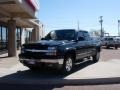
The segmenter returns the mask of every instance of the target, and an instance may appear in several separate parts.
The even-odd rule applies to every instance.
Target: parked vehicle
[[[88,32],[86,31],[77,31],[73,29],[62,29],[64,30],[59,30],[51,31],[51,32],[47,34],[47,36],[40,41],[35,43],[26,44],[22,45],[21,54],[19,55],[19,59],[22,64],[28,67],[32,70],[33,70],[37,69],[41,67],[41,68],[45,65],[54,67],[54,66],[61,70],[65,73],[69,73],[73,70],[75,63],[76,62],[84,58],[91,57],[93,58],[93,62],[97,62],[99,60],[101,48],[100,44],[98,43],[90,37]]]
[[[118,49],[119,45],[119,44],[118,40],[114,37],[104,37],[102,41],[102,45],[106,47],[106,48],[115,47],[113,48]]]
[[[115,38],[118,43],[118,47],[120,47],[120,37],[117,37]]]

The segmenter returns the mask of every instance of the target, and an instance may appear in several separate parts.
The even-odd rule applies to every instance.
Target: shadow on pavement
[[[33,71],[32,71],[28,69],[29,70],[19,71],[18,71],[15,73],[2,77],[2,79],[32,79],[36,80],[41,79],[63,79],[68,75],[66,75],[62,73],[60,72],[62,71],[52,68],[47,67],[39,70]],[[76,72],[90,65],[95,64],[91,61],[87,61],[85,62],[81,62],[80,64],[76,65],[75,66],[75,67],[71,74]]]
[[[62,87],[63,89],[64,85],[15,85],[5,84],[7,85],[3,84],[1,85],[0,86],[0,90],[54,90],[55,89],[56,90],[58,87],[58,90],[60,89],[61,90]]]
[[[8,51],[6,50],[0,50],[0,55],[8,53]]]
[[[0,59],[4,58],[8,58],[8,51],[6,50],[2,50],[4,51],[0,51]]]
[[[102,49],[111,50],[118,50],[120,48],[116,49],[113,47],[105,48],[107,47],[102,47]]]
[[[37,86],[34,88],[29,90],[31,90],[36,89],[42,85],[47,85],[51,87],[45,87],[43,88],[48,88],[48,90],[50,90],[54,88],[56,86],[73,85],[96,85],[113,84],[120,84],[120,77],[110,78],[106,78],[90,79],[72,79],[74,78],[69,79],[65,79],[65,77],[68,75],[64,75],[60,74],[60,72],[54,69],[50,69],[52,68],[48,69],[44,69],[40,71],[36,71],[34,72],[30,70],[20,71],[17,72],[0,78],[0,87],[6,86],[6,85],[10,87],[15,86],[13,85],[17,86],[21,86],[21,87],[23,86],[27,88],[33,87],[31,86]],[[76,72],[90,65],[95,64],[91,61],[87,61],[85,62],[84,62],[75,66],[75,68],[71,74]],[[16,89],[19,90],[21,89]]]
[[[5,58],[10,58],[7,56],[1,56],[0,59]]]

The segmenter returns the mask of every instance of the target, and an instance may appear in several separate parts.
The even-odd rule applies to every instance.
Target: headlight
[[[56,47],[48,47],[48,53],[47,51],[46,55],[51,55],[52,57],[52,55],[56,56],[57,55],[57,51]]]

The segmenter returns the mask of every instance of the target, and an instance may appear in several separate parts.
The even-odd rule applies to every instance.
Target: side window
[[[56,35],[54,31],[53,31],[49,33],[45,36],[45,39],[49,39],[47,40],[52,39],[56,39]]]
[[[84,37],[86,41],[87,41],[91,40],[90,36],[88,32],[84,32]]]
[[[48,33],[45,37],[45,39],[51,39],[50,33]]]
[[[84,41],[85,40],[83,32],[78,32],[78,40],[80,41]]]
[[[55,31],[52,31],[50,34],[52,40],[58,39],[57,38]]]

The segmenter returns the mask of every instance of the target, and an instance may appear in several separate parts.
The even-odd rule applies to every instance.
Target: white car
[[[106,48],[115,47],[116,50],[119,46],[119,43],[117,39],[114,37],[104,37],[102,40],[102,46],[106,46]]]

